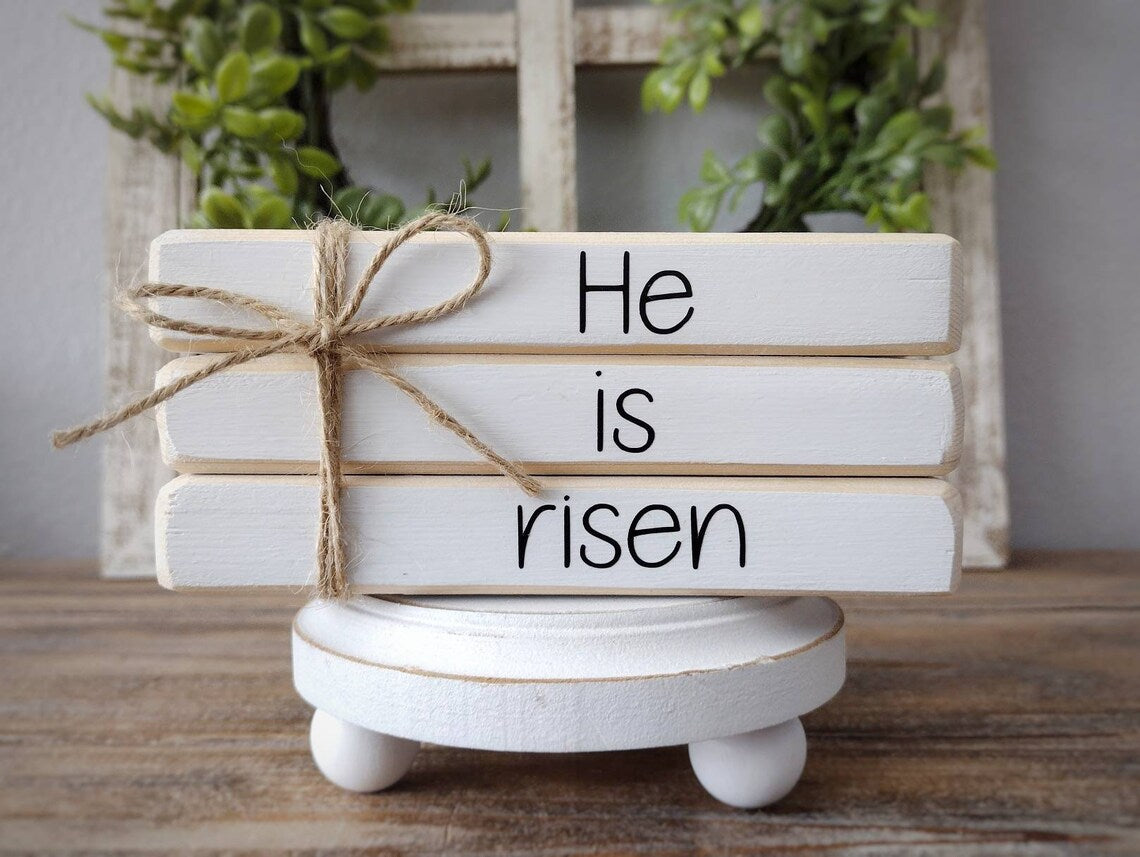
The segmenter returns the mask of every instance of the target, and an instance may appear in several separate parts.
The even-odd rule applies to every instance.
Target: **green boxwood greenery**
[[[770,110],[759,123],[757,147],[732,165],[712,151],[706,152],[700,171],[700,185],[684,193],[679,202],[679,219],[696,231],[710,230],[722,208],[735,211],[745,190],[762,182],[763,202],[745,231],[804,231],[806,214],[825,211],[855,211],[883,231],[930,231],[928,201],[920,186],[923,166],[933,162],[958,171],[971,163],[992,169],[996,163],[978,128],[954,132],[952,109],[936,102],[946,75],[941,61],[921,70],[913,50],[916,29],[936,25],[936,17],[907,0],[654,0],[671,7],[682,31],[664,46],[659,65],[646,76],[642,90],[643,108],[670,113],[686,101],[699,113],[708,101],[713,81],[742,66],[769,58],[777,60],[761,92]]]
[[[112,126],[167,153],[177,153],[198,179],[199,194],[191,225],[233,228],[282,228],[306,224],[317,216],[336,212],[363,226],[387,228],[437,203],[430,188],[425,205],[414,211],[396,196],[355,185],[340,160],[330,132],[329,95],[350,82],[363,91],[373,86],[379,75],[371,58],[386,48],[385,15],[410,11],[414,0],[111,0],[104,5],[102,24],[75,23],[101,37],[119,68],[175,86],[168,110],[156,112],[137,104],[122,112],[107,97],[87,96],[90,103]],[[464,181],[450,205],[465,208],[467,194],[486,180],[491,164],[464,162]]]

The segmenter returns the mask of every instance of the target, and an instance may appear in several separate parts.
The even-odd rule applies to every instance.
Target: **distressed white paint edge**
[[[946,361],[851,358],[556,357],[403,355],[390,358],[393,367],[475,429],[482,439],[536,473],[604,473],[762,475],[942,475],[954,468],[961,444],[962,406],[957,370]],[[181,473],[302,473],[316,470],[318,407],[311,359],[284,354],[245,364],[204,380],[157,410],[164,460]],[[348,473],[478,473],[495,471],[450,434],[432,425],[420,409],[376,378],[350,372],[342,432]],[[655,427],[655,444],[642,454],[623,453],[608,434],[619,425],[639,439],[641,429],[615,419],[615,396],[626,388],[645,388],[654,398],[652,406],[639,395],[634,412]],[[158,374],[155,385],[162,386],[217,359],[199,356],[172,360]],[[596,391],[606,389],[604,452],[596,450]]]
[[[786,599],[759,607],[750,599],[728,599],[686,607],[642,607],[623,614],[570,610],[544,615],[404,607],[394,610],[378,599],[358,599],[343,603],[312,602],[298,613],[293,631],[294,683],[302,697],[318,708],[367,729],[412,740],[479,749],[542,752],[601,751],[672,745],[734,735],[784,722],[818,707],[839,691],[846,671],[841,611],[825,599]],[[591,668],[572,671],[565,666],[568,643],[589,653]],[[390,644],[400,655],[396,661],[378,656]],[[647,716],[647,712],[668,712],[668,716]]]

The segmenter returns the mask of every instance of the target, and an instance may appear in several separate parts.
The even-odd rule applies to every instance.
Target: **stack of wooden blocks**
[[[315,707],[313,753],[329,778],[353,789],[380,789],[403,775],[420,740],[493,749],[588,750],[689,743],[697,775],[715,796],[743,807],[767,804],[791,788],[804,764],[798,717],[836,693],[843,677],[842,614],[821,593],[948,593],[959,576],[961,514],[955,490],[939,478],[955,466],[961,443],[963,405],[956,369],[938,358],[958,345],[962,293],[957,243],[945,236],[572,234],[504,234],[491,236],[494,264],[485,292],[462,311],[431,323],[366,335],[363,343],[389,351],[391,364],[489,444],[543,480],[541,497],[526,497],[394,388],[365,371],[349,371],[343,413],[347,528],[354,592],[405,595],[313,603],[300,612],[294,630],[296,687]],[[289,354],[247,363],[194,385],[163,406],[158,417],[165,460],[181,473],[158,498],[158,579],[171,588],[277,586],[298,589],[312,582],[316,535],[319,408],[312,362]],[[152,246],[151,280],[217,287],[274,302],[303,317],[311,313],[311,240],[304,232],[169,232]],[[475,266],[472,247],[459,236],[432,232],[405,244],[382,268],[361,312],[370,316],[433,303],[467,284]],[[187,354],[163,368],[159,381],[175,379],[239,344],[163,332],[159,344]],[[205,301],[157,299],[156,310],[191,321],[256,326],[265,322]],[[349,280],[364,270],[385,234],[360,232],[350,244]],[[517,597],[536,594],[591,596],[579,600]],[[453,597],[508,594],[512,600]]]

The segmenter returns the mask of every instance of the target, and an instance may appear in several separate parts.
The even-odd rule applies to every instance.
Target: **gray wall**
[[[1003,0],[990,6],[995,109],[994,140],[1002,166],[997,180],[1014,540],[1019,547],[1140,547],[1140,450],[1140,346],[1140,238],[1135,225],[1136,165],[1140,160],[1140,111],[1136,110],[1140,5],[1129,0]],[[0,143],[7,158],[7,204],[0,207],[4,257],[4,334],[0,339],[2,421],[0,430],[0,556],[91,556],[97,552],[98,442],[61,453],[48,452],[48,431],[94,412],[101,403],[102,200],[107,131],[80,98],[86,88],[100,88],[108,69],[100,44],[69,27],[62,13],[96,14],[92,0],[47,0],[33,4],[7,1],[0,9]],[[514,82],[510,74],[401,77],[366,95],[346,93],[336,103],[344,158],[359,179],[416,199],[430,183],[446,194],[454,186],[463,154],[494,158],[494,177],[473,201],[489,208],[509,208],[517,203]],[[746,77],[723,89],[704,118],[643,116],[637,106],[637,71],[587,71],[578,79],[581,212],[583,229],[673,229],[675,198],[689,184],[706,146],[731,155],[751,145],[757,77]],[[723,229],[741,221],[726,217]]]

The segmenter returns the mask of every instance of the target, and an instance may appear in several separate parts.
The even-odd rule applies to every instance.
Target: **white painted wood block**
[[[956,587],[960,564],[960,503],[955,489],[938,479],[855,479],[712,477],[548,477],[541,497],[528,498],[502,477],[482,476],[348,476],[343,505],[351,559],[349,577],[357,592],[709,593],[946,592]],[[302,587],[313,582],[318,494],[316,477],[183,475],[164,487],[157,504],[158,578],[168,588],[264,586]]]
[[[840,689],[845,675],[843,616],[836,604],[824,598],[532,598],[442,597],[390,599],[361,597],[342,602],[312,601],[298,613],[293,626],[293,680],[300,695],[319,710],[368,730],[403,739],[479,749],[537,752],[603,751],[674,745],[722,738],[782,724],[822,705]]]
[[[940,235],[779,234],[501,233],[490,236],[495,263],[483,293],[459,313],[424,324],[368,334],[363,341],[398,351],[522,352],[930,355],[952,352],[959,342],[962,286],[957,241]],[[221,288],[276,303],[301,318],[312,318],[311,238],[301,231],[169,231],[152,244],[150,280]],[[371,316],[425,306],[465,288],[475,273],[476,255],[466,239],[449,233],[422,234],[401,248],[380,271],[358,317]],[[214,302],[181,298],[155,299],[157,311],[186,320],[264,328],[269,324],[252,313],[234,311]],[[357,278],[385,239],[385,232],[360,232],[351,240],[348,277]],[[156,331],[157,342],[174,351],[227,350],[236,344]],[[620,287],[609,291],[583,290],[583,285]]]
[[[961,445],[962,403],[956,369],[941,361],[856,358],[566,357],[400,355],[390,364],[498,451],[522,462],[530,473],[600,473],[770,475],[941,475],[954,467]],[[181,473],[314,473],[319,454],[320,412],[313,361],[301,356],[278,356],[240,366],[198,382],[159,408],[158,423],[165,460]],[[412,400],[367,370],[348,372],[342,418],[347,471],[363,473],[449,473],[494,472],[452,433],[435,425]],[[201,356],[173,360],[159,374],[157,384],[166,384],[217,358]]]

